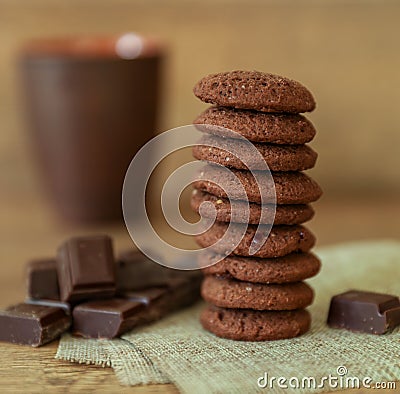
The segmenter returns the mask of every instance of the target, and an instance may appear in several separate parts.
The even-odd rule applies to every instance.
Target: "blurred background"
[[[309,173],[322,185],[325,196],[316,206],[317,215],[310,225],[322,245],[367,238],[399,238],[400,156],[400,132],[398,111],[400,102],[400,3],[395,1],[333,1],[195,0],[152,1],[148,0],[28,0],[24,1],[0,0],[0,117],[1,123],[0,144],[1,214],[0,229],[1,247],[0,252],[2,281],[21,277],[19,272],[9,272],[6,263],[21,268],[26,259],[53,253],[60,240],[68,234],[104,230],[116,235],[117,247],[129,245],[130,241],[123,226],[84,227],[65,224],[56,217],[46,202],[32,159],[26,124],[24,120],[20,81],[16,66],[16,56],[22,43],[31,38],[77,35],[113,35],[130,31],[158,37],[167,44],[168,52],[163,70],[162,109],[156,132],[190,123],[206,106],[193,96],[192,87],[204,74],[235,69],[253,69],[284,75],[300,81],[312,91],[317,101],[317,110],[308,116],[314,123],[318,133],[311,146],[319,153],[318,166]]]

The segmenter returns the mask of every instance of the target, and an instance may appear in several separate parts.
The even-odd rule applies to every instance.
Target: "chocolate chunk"
[[[129,251],[120,255],[117,265],[117,293],[119,297],[140,300],[145,299],[147,304],[151,306],[147,311],[149,317],[148,321],[152,321],[162,317],[174,310],[190,305],[199,298],[200,290],[200,284],[203,277],[201,271],[183,271],[164,267],[150,260],[143,254],[139,251]]]
[[[140,323],[143,317],[142,313],[146,306],[144,303],[127,299],[114,298],[114,299],[91,301],[78,305],[73,311],[73,333],[87,338],[114,338],[131,329]]]
[[[160,287],[167,286],[170,278],[174,273],[178,273],[179,271],[164,267],[156,263],[151,260],[141,252],[137,250],[132,250],[121,253],[117,262],[116,274],[117,292],[121,292],[141,289],[145,289],[151,287]]]
[[[151,261],[140,252],[130,251],[122,255],[117,264],[117,289],[118,299],[92,301],[78,305],[73,312],[73,333],[88,338],[113,338],[139,325],[152,322],[175,310],[189,305],[198,300],[200,293],[200,284],[202,276],[201,272],[182,271],[166,268]]]
[[[167,292],[168,292],[168,288],[164,287],[153,287],[155,288],[144,289],[137,291],[128,291],[121,294],[122,297],[130,300],[139,302],[144,304],[149,305],[164,296],[164,298]]]
[[[157,320],[174,311],[192,304],[198,300],[200,295],[200,287],[202,275],[193,275],[190,277],[180,277],[170,278],[168,285],[161,287],[154,287],[121,293],[121,297],[144,303],[147,307],[144,313],[145,315],[142,320],[142,323],[148,323]],[[182,274],[183,273],[177,270],[177,275]]]
[[[166,287],[161,288],[157,287],[135,291],[130,291],[123,294],[124,298],[118,298],[103,300],[90,301],[76,306],[73,311],[73,333],[87,338],[106,338],[111,339],[120,335],[130,330],[139,325],[146,324],[157,320],[177,309],[190,305],[198,299],[200,294],[199,289],[200,281],[195,282],[185,281],[175,281],[170,288]]]
[[[400,324],[400,301],[398,297],[391,295],[352,290],[347,292],[333,297],[331,301],[330,309],[328,319],[328,325],[335,328],[343,328],[352,331],[370,333],[380,335],[392,330]]]
[[[59,308],[63,309],[66,314],[69,315],[71,314],[72,308],[71,304],[59,300],[45,299],[29,299],[29,298],[25,300],[26,305],[27,304],[36,305]]]
[[[27,292],[29,298],[41,298],[59,300],[59,289],[57,275],[56,259],[43,259],[41,260],[36,260],[32,261],[27,264]]]
[[[87,237],[71,238],[59,248],[57,258],[57,264],[58,278],[60,289],[60,300],[65,301],[73,302],[96,298],[105,298],[113,296],[115,292],[115,265],[113,255],[112,240],[107,236],[93,236]]]
[[[8,308],[4,311],[0,311],[0,340],[18,344],[30,345],[35,347],[43,345],[55,339],[70,327],[70,319],[62,309],[58,308],[26,304],[22,303]]]
[[[196,280],[203,277],[200,271],[184,271],[168,268],[154,262],[139,251],[131,250],[121,254],[117,262],[116,274],[117,290],[117,294],[124,294],[125,292],[134,291],[156,287],[168,287],[175,286],[175,282],[179,283],[187,281]]]

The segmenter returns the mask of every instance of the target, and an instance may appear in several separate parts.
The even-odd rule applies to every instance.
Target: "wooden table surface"
[[[0,256],[1,260],[0,271],[0,308],[24,299],[24,280],[23,271],[25,262],[31,258],[43,256],[51,256],[62,240],[71,235],[104,232],[114,236],[116,249],[121,249],[132,245],[123,224],[97,227],[84,227],[62,224],[53,214],[47,203],[38,192],[28,195],[10,190],[2,190],[0,197],[0,237],[1,241]],[[177,393],[176,388],[172,385],[157,385],[137,387],[126,387],[120,386],[111,368],[105,368],[87,365],[81,365],[55,360],[54,356],[57,348],[57,341],[46,346],[36,349],[3,343],[0,344],[0,386],[2,392],[40,393],[47,392],[61,393],[65,392],[104,393],[114,392],[123,393]],[[325,198],[315,206],[318,213],[316,217],[310,224],[311,229],[318,235],[319,246],[362,239],[391,238],[400,239],[399,219],[400,215],[398,198],[362,199],[364,198],[330,199]]]

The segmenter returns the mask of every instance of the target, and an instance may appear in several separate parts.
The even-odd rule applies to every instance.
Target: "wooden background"
[[[190,123],[205,106],[192,95],[191,90],[196,81],[205,74],[232,69],[256,69],[278,73],[300,80],[312,90],[317,100],[318,108],[311,116],[319,132],[313,145],[321,155],[314,173],[326,192],[338,194],[399,193],[400,139],[398,108],[400,101],[400,23],[400,1],[382,1],[288,0],[283,2],[278,0],[95,0],[0,0],[0,115],[2,130],[0,137],[0,165],[2,169],[14,167],[13,175],[23,180],[21,187],[31,188],[35,183],[26,150],[26,130],[21,117],[22,110],[18,92],[18,76],[15,69],[15,54],[19,45],[28,38],[59,35],[104,34],[135,31],[160,37],[169,44],[169,57],[165,73],[164,112],[158,131]],[[14,179],[1,173],[3,182],[9,187],[13,185]]]

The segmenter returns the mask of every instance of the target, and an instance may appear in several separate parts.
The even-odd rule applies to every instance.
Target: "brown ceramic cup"
[[[158,116],[161,64],[164,54],[163,46],[153,40],[131,35],[125,35],[120,37],[100,38],[53,39],[31,42],[24,47],[20,59],[28,116],[28,125],[31,131],[33,146],[42,172],[44,183],[59,213],[65,218],[71,221],[88,223],[98,221],[118,220],[122,218],[121,194],[124,175],[131,160],[140,147],[154,135]]]

